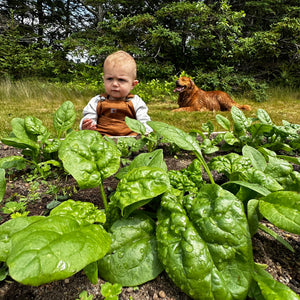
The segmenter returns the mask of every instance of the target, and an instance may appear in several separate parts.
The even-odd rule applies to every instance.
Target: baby
[[[104,74],[103,77],[105,90],[105,94],[98,95],[92,98],[84,109],[83,112],[83,117],[80,123],[80,129],[87,130],[96,130],[103,135],[112,136],[117,136],[138,135],[134,132],[125,124],[125,117],[136,119],[143,123],[146,128],[147,134],[153,130],[145,123],[151,120],[148,114],[148,109],[144,101],[139,96],[130,94],[130,91],[139,83],[136,79],[136,63],[132,56],[123,51],[118,51],[105,58],[103,69]]]

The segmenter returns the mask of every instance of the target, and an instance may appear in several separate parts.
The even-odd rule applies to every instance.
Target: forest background
[[[0,0],[0,100],[12,113],[16,110],[15,106],[9,106],[16,91],[22,90],[18,84],[30,81],[35,88],[35,94],[39,89],[39,96],[48,93],[44,83],[64,89],[68,88],[85,97],[85,103],[103,88],[102,77],[102,67],[105,57],[114,51],[121,49],[133,55],[137,62],[139,84],[136,91],[149,105],[151,101],[166,99],[172,92],[175,78],[183,73],[192,76],[197,85],[206,90],[220,89],[234,95],[246,95],[247,101],[264,102],[267,98],[267,91],[275,87],[282,87],[286,96],[286,89],[294,92],[294,102],[290,105],[295,108],[295,101],[299,103],[300,71],[300,11],[299,0],[215,1],[164,1],[64,0]],[[15,99],[33,97],[27,90],[22,94],[16,94]],[[280,107],[276,104],[277,110],[280,115]],[[81,102],[79,110],[83,111]],[[4,117],[12,114],[8,112]],[[31,105],[25,104],[30,109]]]

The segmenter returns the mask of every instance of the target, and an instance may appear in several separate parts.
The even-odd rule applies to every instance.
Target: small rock
[[[165,298],[166,296],[166,294],[162,289],[159,293],[159,297],[161,298]]]
[[[157,294],[158,293],[154,293],[153,298],[153,300],[159,300],[159,298]]]
[[[133,292],[133,288],[131,287],[129,287],[125,290],[129,293],[132,293]]]
[[[67,285],[70,281],[68,278],[64,280],[64,281]]]

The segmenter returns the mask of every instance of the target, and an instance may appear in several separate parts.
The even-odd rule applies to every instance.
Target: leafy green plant
[[[300,189],[300,175],[297,171],[293,171],[292,165],[285,160],[277,158],[275,153],[263,151],[268,158],[266,159],[259,151],[252,147],[245,145],[242,150],[243,156],[233,153],[223,156],[219,156],[212,159],[209,164],[210,168],[224,174],[228,177],[229,181],[221,185],[236,195],[244,204],[247,212],[250,231],[253,236],[259,228],[274,236],[275,234],[258,222],[264,217],[281,229],[298,234],[300,233],[300,223],[298,202],[300,202],[300,198],[298,193]],[[287,243],[280,239],[280,241],[291,250],[294,251]],[[272,156],[266,154],[267,153],[272,154]]]
[[[113,241],[109,253],[102,259],[98,262],[99,272],[100,276],[105,280],[115,283],[119,283],[125,286],[135,286],[153,279],[157,277],[163,270],[163,267],[158,258],[157,249],[157,244],[155,234],[155,222],[149,217],[140,213],[134,213],[128,218],[123,218],[114,222],[109,231],[111,233]]]
[[[175,144],[182,149],[189,151],[192,151],[200,162],[207,174],[209,178],[211,183],[214,183],[214,180],[210,171],[202,154],[200,145],[196,138],[175,127],[162,122],[151,121],[147,123],[158,133],[162,136],[168,141]]]
[[[233,121],[233,131],[231,131],[231,125],[229,120],[225,117],[221,115],[216,115],[216,120],[227,132],[221,135],[225,142],[225,147],[222,147],[226,150],[234,149],[236,151],[241,150],[244,145],[248,145],[257,148],[261,146],[275,151],[282,150],[288,152],[295,150],[299,150],[299,137],[300,125],[290,123],[286,121],[282,120],[283,126],[278,126],[274,124],[266,111],[262,109],[257,109],[257,118],[246,118],[243,112],[234,106],[231,110],[231,114]]]
[[[126,116],[125,121],[128,127],[135,132],[141,135],[141,138],[136,141],[136,144],[138,147],[136,151],[140,149],[145,146],[147,146],[146,147],[149,153],[155,150],[158,144],[161,139],[161,136],[155,132],[150,132],[150,133],[146,135],[146,129],[144,125],[139,121],[135,119],[131,119],[127,117]]]
[[[111,274],[115,274],[114,268],[117,268],[119,276],[117,281],[122,284],[121,278],[125,279],[121,274],[128,274],[128,265],[136,266],[137,269],[133,273],[131,280],[136,285],[155,278],[162,270],[155,251],[155,240],[153,241],[154,224],[148,220],[143,221],[139,216],[135,216],[132,221],[120,220],[121,223],[117,226],[117,237],[119,237],[119,231],[124,230],[124,242],[119,241],[119,239],[115,237],[117,248],[120,253],[116,255],[113,250],[103,261],[99,262],[99,270],[100,274],[105,274],[105,279]],[[59,155],[66,169],[72,174],[79,184],[80,188],[87,188],[100,186],[100,191],[104,179],[113,174],[118,170],[119,166],[120,153],[115,145],[111,144],[101,137],[97,132],[91,131],[72,132],[64,141],[59,151]],[[149,158],[145,158],[134,166],[134,168],[129,168],[127,173],[123,175],[114,194],[110,199],[109,206],[107,202],[103,187],[102,188],[102,197],[108,219],[106,223],[111,223],[112,227],[108,226],[109,231],[113,231],[113,227],[115,223],[111,222],[111,218],[120,219],[121,215],[127,217],[140,207],[147,204],[155,197],[166,191],[169,186],[167,172],[149,162]],[[149,238],[146,239],[144,230],[140,233],[141,237],[141,241],[137,242],[140,256],[133,257],[131,254],[132,248],[130,248],[132,236],[125,233],[127,229],[132,233],[135,226],[138,233],[143,222],[148,222],[150,227]],[[105,261],[111,254],[113,263],[109,264],[109,271],[105,266]],[[124,255],[127,259],[126,263],[122,264],[122,258]],[[138,273],[145,275],[141,276],[137,276]],[[126,223],[133,222],[130,226]],[[149,273],[144,270],[149,268]],[[129,253],[126,257],[123,253]],[[131,283],[127,280],[126,285]],[[158,166],[162,166],[161,161]],[[114,249],[114,243],[111,248]]]
[[[0,202],[1,202],[4,196],[6,189],[5,171],[5,169],[1,168],[0,169]]]
[[[9,269],[9,275],[15,280],[23,284],[36,286],[56,280],[63,279],[69,277],[93,262],[98,260],[106,254],[110,247],[111,240],[109,236],[100,224],[105,222],[105,214],[97,209],[90,203],[69,200],[52,210],[48,217],[37,216],[16,218],[6,222],[0,226],[0,234],[1,238],[0,247],[0,261],[5,262]]]
[[[143,216],[147,211],[136,212],[139,207],[150,205],[155,212],[159,206],[155,205],[155,199],[167,197],[166,204],[172,212],[163,213],[164,208],[159,209],[158,220],[157,234],[155,239],[158,243],[158,255],[165,269],[176,284],[182,288],[187,294],[196,299],[199,292],[207,289],[234,299],[243,299],[251,288],[254,269],[252,257],[251,238],[247,220],[241,200],[233,194],[212,183],[202,185],[197,193],[188,193],[184,198],[179,190],[170,190],[167,186],[163,187],[162,183],[168,181],[166,177],[162,178],[159,150],[155,153],[141,156],[136,158],[122,175],[116,191],[110,199],[107,212],[112,208],[120,212],[114,215],[115,221],[106,227],[113,236],[114,243],[110,252],[98,262],[98,271],[100,276],[111,282],[118,282],[124,285],[137,285],[136,279],[140,280],[141,275],[139,267],[147,260],[142,253],[151,253],[151,258],[156,252],[151,251],[136,245],[131,249],[134,232],[138,233],[144,221],[152,223],[148,216]],[[235,276],[232,272],[227,272],[235,278],[243,278],[243,282],[234,283],[229,276],[221,280],[225,284],[217,289],[204,280],[199,283],[199,279],[209,272],[221,278],[226,272],[226,264],[222,263],[224,269],[221,275],[216,275],[214,269],[221,268],[213,265],[218,261],[223,261],[215,257],[228,249],[229,253],[240,253],[240,250],[230,250],[232,246],[228,245],[228,239],[223,236],[224,230],[220,236],[225,241],[224,250],[220,251],[214,247],[218,230],[205,221],[206,216],[212,216],[207,208],[197,209],[195,213],[201,213],[201,216],[194,216],[191,209],[197,205],[211,204],[211,209],[221,209],[227,201],[231,208],[233,201],[236,203],[232,212],[235,217],[230,217],[240,224],[227,227],[228,232],[232,232],[233,228],[244,228],[245,242],[243,247],[240,241],[241,235],[237,231],[237,239],[240,245],[244,248],[245,258],[232,256],[233,261],[228,261],[228,268],[234,264],[238,264],[237,271],[244,270],[245,274]],[[184,149],[192,151],[200,158],[199,163],[209,171],[207,165],[202,165],[203,158],[199,144],[193,137],[161,122],[149,122],[150,126],[170,141],[175,143]],[[207,257],[204,261],[206,266],[211,265],[211,271],[201,268],[201,276],[195,271],[195,279],[192,271],[186,272],[190,267],[198,264],[197,259],[200,254],[197,249],[203,249],[203,242],[213,246],[207,246]],[[181,249],[182,261],[175,262],[164,257],[164,253],[168,253],[168,246],[172,249]],[[215,221],[211,224],[228,224],[229,217],[218,210],[215,214]],[[159,178],[159,189],[155,192],[152,181]],[[174,241],[184,241],[183,245],[178,246],[174,248]],[[185,265],[190,254],[195,260]],[[159,229],[159,223],[166,225],[168,229]],[[141,249],[145,249],[136,254],[132,257],[132,252]],[[193,247],[196,239],[202,246]],[[191,231],[192,236],[183,238],[181,234],[190,234]],[[186,269],[179,271],[178,267],[183,264]],[[173,205],[168,197],[177,199]],[[221,205],[212,204],[211,201],[220,201]],[[131,269],[136,271],[131,275],[127,272]],[[237,217],[237,205],[241,216]],[[197,222],[204,227],[195,227]],[[148,267],[142,267],[144,274]],[[142,186],[137,182],[142,178]],[[192,202],[187,205],[183,207],[179,205]],[[140,238],[135,238],[135,242],[140,242]],[[244,287],[237,290],[236,285]],[[149,241],[145,240],[146,244],[149,248]],[[155,171],[154,176],[147,176]],[[239,264],[247,264],[248,268]],[[183,215],[188,215],[189,221]],[[194,225],[187,225],[190,221]],[[205,196],[200,196],[202,191]],[[177,212],[182,212],[176,217]],[[108,214],[108,219],[113,215]],[[173,237],[167,238],[168,234]],[[161,233],[167,230],[166,234]],[[222,221],[224,217],[227,221]],[[183,212],[186,208],[187,212]]]
[[[23,118],[15,118],[11,121],[12,131],[9,137],[1,139],[2,143],[21,149],[22,149],[22,156],[11,156],[0,159],[0,167],[4,169],[15,168],[18,170],[25,169],[28,165],[34,167],[34,173],[39,174],[44,178],[51,174],[51,166],[58,167],[62,167],[57,156],[61,141],[60,139],[64,133],[71,129],[74,123],[76,115],[73,103],[69,101],[65,101],[58,109],[55,113],[53,119],[53,125],[57,133],[57,137],[51,140],[49,131],[47,129],[38,118],[30,116]]]
[[[209,184],[202,187],[197,195],[183,197],[181,193],[175,190],[165,194],[161,203],[161,209],[158,216],[157,236],[159,256],[168,274],[178,287],[194,299],[213,299],[217,297],[221,299],[245,299],[252,279],[252,271],[253,265],[251,240],[242,204],[234,195],[213,184]]]
[[[209,155],[218,151],[219,149],[219,145],[223,138],[222,134],[218,134],[217,136],[213,137],[212,138],[212,134],[214,131],[214,127],[211,121],[206,121],[208,122],[202,124],[201,127],[202,131],[198,130],[192,130],[190,131],[190,135],[195,137],[196,139],[199,134],[201,138],[201,140],[200,147],[203,153]],[[205,132],[207,133],[205,135],[204,131]]]
[[[4,280],[5,280],[5,279],[8,275],[8,269],[5,263],[0,263],[0,282]]]
[[[139,146],[136,139],[137,138],[128,136],[129,137],[119,137],[116,142],[117,147],[118,149],[121,153],[121,161],[124,166],[128,161],[129,160],[128,158],[135,152],[139,151],[141,147],[140,144]],[[114,143],[114,141],[110,138],[105,136],[104,138],[109,142]]]
[[[203,178],[202,177],[202,170],[201,165],[198,159],[195,159],[188,167],[180,170],[181,171],[170,170],[168,173],[170,181],[170,184],[176,189],[181,190],[185,193],[197,193],[198,189],[201,187],[204,182]]]
[[[11,215],[11,218],[20,217],[18,216],[23,216],[23,217],[28,215],[29,211],[26,211],[27,205],[25,202],[22,202],[10,201],[6,203],[4,207],[1,208],[2,213]]]
[[[88,297],[87,291],[83,291],[79,294],[79,298],[75,299],[78,300],[93,300],[93,295],[89,295]]]
[[[107,282],[101,285],[101,293],[105,298],[103,299],[108,300],[118,300],[118,296],[122,291],[122,285],[118,284],[119,283],[112,284],[108,282]]]
[[[31,217],[14,219],[0,226],[0,257],[8,265],[10,277],[22,283],[35,285],[67,277],[83,268],[91,282],[96,282],[98,274],[107,281],[127,286],[135,286],[153,279],[164,269],[170,278],[188,295],[194,299],[245,299],[248,295],[258,299],[274,299],[274,295],[289,299],[298,299],[297,295],[292,291],[270,277],[253,262],[251,235],[257,229],[261,214],[277,226],[291,232],[299,233],[299,194],[290,189],[298,184],[298,175],[292,172],[285,163],[281,168],[275,168],[274,156],[265,160],[264,155],[270,151],[260,152],[248,146],[243,147],[243,156],[227,156],[225,162],[229,167],[227,173],[230,177],[230,181],[220,186],[214,183],[210,170],[202,155],[200,144],[195,137],[162,122],[149,122],[150,126],[159,134],[182,149],[193,152],[197,159],[181,173],[196,184],[197,189],[181,188],[177,189],[163,159],[162,149],[138,155],[125,169],[117,174],[120,180],[108,203],[105,195],[104,188],[100,188],[102,195],[105,211],[100,212],[93,207],[85,207],[81,202],[67,201],[52,210],[49,217]],[[103,179],[113,175],[118,171],[120,164],[120,154],[116,144],[109,143],[95,131],[80,131],[69,134],[62,143],[59,154],[65,168],[76,180],[81,188],[103,186]],[[37,268],[30,256],[38,257],[43,262],[44,254],[50,249],[55,255],[42,264],[42,273],[36,272]],[[275,169],[275,175],[271,176],[276,182],[262,179],[262,174],[269,173]],[[69,269],[57,271],[60,261],[72,266],[72,273]],[[210,183],[202,182],[202,167],[208,175]],[[77,241],[84,250],[74,250],[72,237]],[[26,258],[29,263],[24,271],[23,261],[26,250],[31,250]],[[241,157],[246,164],[246,171],[237,160]],[[36,246],[45,244],[44,251],[34,250]],[[268,286],[272,286],[272,296],[268,296]],[[282,181],[287,174],[292,182]],[[260,172],[253,172],[251,165],[255,166]],[[104,223],[105,230],[97,223]],[[26,243],[28,237],[32,242]]]
[[[76,132],[74,131],[67,136],[63,142],[59,150],[59,158],[62,160],[64,168],[75,178],[80,188],[86,188],[99,187],[105,209],[107,209],[107,197],[106,197],[103,185],[103,180],[114,174],[119,169],[121,152],[115,146],[108,142],[96,131],[82,131]]]

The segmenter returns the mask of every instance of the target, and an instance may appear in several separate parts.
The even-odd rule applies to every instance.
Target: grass
[[[11,127],[10,123],[12,119],[17,117],[24,118],[27,116],[33,116],[39,118],[52,134],[55,134],[53,127],[53,115],[62,103],[68,100],[73,102],[76,110],[76,121],[73,129],[77,129],[81,118],[83,108],[94,94],[96,93],[91,90],[58,85],[36,81],[24,81],[13,83],[6,81],[4,82],[0,82],[0,100],[1,104],[0,121],[0,137],[2,138],[7,136],[11,131]]]
[[[76,112],[76,121],[73,128],[77,131],[82,114],[82,109],[87,104],[91,97],[95,96],[98,92],[95,87],[89,87],[85,85],[60,85],[36,81],[22,81],[13,83],[9,81],[0,82],[0,99],[1,103],[0,122],[0,138],[8,136],[11,131],[10,121],[15,117],[23,118],[30,115],[39,118],[55,137],[55,133],[52,124],[52,119],[55,112],[63,102],[69,100],[73,102]],[[172,94],[169,90],[165,97],[160,96],[158,101],[153,95],[152,100],[147,103],[151,119],[155,121],[162,121],[177,127],[187,132],[192,129],[201,129],[201,125],[209,120],[215,125],[215,131],[223,130],[215,120],[215,114],[221,114],[231,120],[231,112],[179,112],[175,113],[171,110],[177,107],[177,94]],[[252,110],[248,112],[244,112],[247,117],[255,117],[258,108],[265,109],[275,124],[281,125],[283,119],[292,123],[300,124],[300,90],[275,87],[269,91],[269,96],[266,102],[259,103],[249,100],[246,96],[233,98],[240,104],[248,104],[252,106]]]

